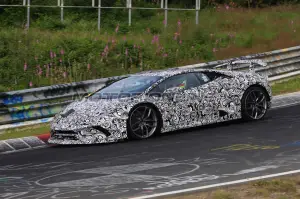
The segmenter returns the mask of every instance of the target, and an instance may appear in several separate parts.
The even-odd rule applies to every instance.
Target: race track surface
[[[270,110],[265,119],[257,122],[243,122],[239,121],[197,128],[168,134],[144,141],[133,141],[113,144],[86,146],[62,147],[54,147],[12,154],[0,155],[0,198],[38,199],[51,198],[110,198],[125,198],[200,186],[257,176],[299,169],[300,161],[300,105]]]

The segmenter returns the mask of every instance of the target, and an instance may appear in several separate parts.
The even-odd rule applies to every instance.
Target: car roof
[[[161,70],[149,71],[141,72],[130,76],[160,76],[164,77],[171,76],[184,73],[200,71],[205,71],[203,70],[186,69],[178,69],[177,68],[173,69]]]

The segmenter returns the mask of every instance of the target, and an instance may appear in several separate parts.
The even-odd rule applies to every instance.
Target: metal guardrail
[[[64,106],[88,93],[100,88],[113,79],[120,78],[122,76],[92,80],[91,80],[67,84],[56,85],[44,87],[23,90],[0,93],[0,125],[9,124],[52,117],[61,110]],[[196,69],[207,68],[212,68],[217,65],[235,59],[262,59],[263,61],[268,63],[268,67],[258,68],[255,69],[257,72],[268,76],[271,81],[295,75],[300,74],[300,46],[289,48],[268,52],[256,54],[230,59],[197,64],[180,67],[178,68],[192,68]]]
[[[131,26],[132,20],[132,10],[164,10],[164,26],[167,27],[168,19],[168,10],[179,11],[195,11],[195,21],[197,26],[199,23],[199,13],[201,6],[201,0],[195,0],[195,9],[177,8],[169,8],[168,5],[168,0],[160,0],[160,8],[158,7],[136,7],[132,6],[132,0],[126,0],[126,7],[122,6],[116,7],[106,7],[102,6],[101,0],[91,0],[91,2],[90,6],[76,6],[66,5],[64,4],[64,0],[57,0],[57,4],[55,5],[35,5],[31,3],[31,0],[20,0],[20,4],[12,5],[4,5],[0,4],[0,8],[3,7],[22,7],[26,8],[27,12],[26,16],[27,20],[26,27],[29,28],[30,26],[30,15],[31,7],[36,8],[56,8],[60,9],[60,19],[63,24],[64,20],[64,9],[71,8],[95,9],[98,11],[98,31],[100,31],[101,27],[101,10],[104,9],[127,9],[128,11],[128,25]]]

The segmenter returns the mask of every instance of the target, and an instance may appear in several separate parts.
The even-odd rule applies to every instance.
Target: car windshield
[[[120,98],[129,97],[141,94],[143,92],[152,85],[162,78],[161,76],[131,76],[126,78],[125,78],[115,82],[94,93],[94,94],[89,97],[89,99],[113,99]]]

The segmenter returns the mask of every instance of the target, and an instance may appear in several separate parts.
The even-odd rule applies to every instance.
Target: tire
[[[157,110],[151,105],[149,104],[141,104],[132,108],[132,109],[129,114],[129,116],[127,122],[127,131],[128,137],[129,139],[140,140],[149,138],[160,133],[161,129],[161,117]]]
[[[264,118],[267,112],[268,108],[268,95],[265,90],[260,87],[256,86],[252,86],[246,90],[242,98],[241,103],[242,119],[246,120],[247,121],[259,120]]]

